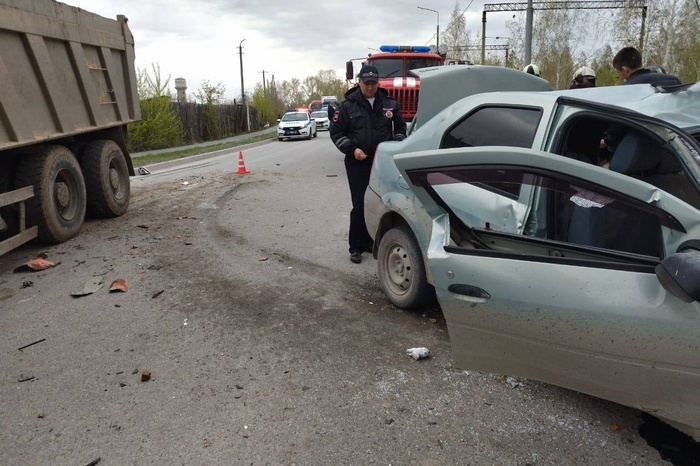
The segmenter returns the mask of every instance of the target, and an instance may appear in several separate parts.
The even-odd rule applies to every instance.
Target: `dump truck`
[[[130,198],[130,176],[135,173],[126,145],[127,125],[140,119],[140,113],[135,66],[134,41],[125,16],[119,14],[115,21],[54,0],[0,0],[0,165],[0,255],[33,239],[47,243],[60,243],[78,235],[86,217],[118,217],[127,211]]]

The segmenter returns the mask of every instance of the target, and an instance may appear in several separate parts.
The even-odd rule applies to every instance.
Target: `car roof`
[[[690,132],[700,130],[700,83],[672,87],[662,92],[654,86],[647,84],[599,87],[583,89],[549,91],[550,87],[547,81],[519,70],[501,67],[476,65],[456,65],[417,69],[411,72],[421,79],[420,94],[417,111],[414,121],[421,125],[456,101],[468,96],[489,92],[498,92],[498,96],[489,96],[496,103],[523,103],[534,99],[525,96],[530,94],[543,105],[548,101],[551,106],[560,98],[574,99],[604,105],[610,105],[634,111],[663,120]]]
[[[446,65],[412,70],[411,73],[420,78],[420,92],[417,111],[413,121],[422,124],[456,101],[468,96],[485,92],[504,91],[548,91],[552,88],[546,80],[518,70],[502,67],[483,65]]]

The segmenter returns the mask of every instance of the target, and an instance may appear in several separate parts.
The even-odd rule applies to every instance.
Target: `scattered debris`
[[[166,290],[159,290],[152,295],[152,299],[154,299],[160,296]]]
[[[186,326],[188,325],[188,318],[184,318],[183,325]]]
[[[37,417],[40,419],[44,419],[45,418],[45,414],[44,412],[40,412]]]
[[[183,181],[181,184],[185,186],[189,185],[190,183],[187,181]]]
[[[327,174],[326,177],[336,177],[339,175],[335,174]]]
[[[8,299],[15,295],[15,291],[9,288],[3,288],[1,289],[0,290],[0,300]],[[24,285],[23,288],[25,288]],[[28,282],[23,282],[26,283]]]
[[[33,376],[27,377],[21,376],[18,378],[18,382],[20,383],[28,381],[31,381],[35,379],[35,377]]]
[[[150,228],[147,225],[143,224],[141,225],[137,225],[138,228],[146,229]]]
[[[259,260],[260,261],[267,261],[268,259],[268,257],[266,256],[262,256],[264,257],[260,257]]]
[[[38,340],[31,343],[23,346],[17,349],[20,351],[27,348],[39,343],[43,342],[47,339],[44,338],[39,340]]]
[[[406,350],[409,356],[410,356],[415,360],[423,359],[428,357],[430,353],[429,349],[424,347],[417,347],[415,348],[411,348]]]
[[[37,256],[33,259],[15,268],[13,271],[15,273],[26,271],[40,271],[45,270],[58,264]]]
[[[128,286],[126,280],[122,278],[119,278],[114,281],[110,286],[109,291],[112,292],[117,291],[126,292],[128,288]]]
[[[521,381],[520,381],[516,378],[511,376],[507,376],[505,380],[513,389],[517,388],[523,385]]]
[[[609,429],[614,432],[618,431],[620,428],[621,427],[617,424],[613,422],[614,423],[609,424]]]
[[[385,421],[384,421],[386,425],[390,425],[394,423],[396,421],[392,418],[387,418],[389,419],[385,419]]]
[[[85,296],[94,293],[99,290],[104,286],[104,279],[99,277],[91,277],[86,281],[82,290],[76,291],[71,293],[72,296],[77,297]]]
[[[143,167],[138,167],[138,169],[137,170],[140,175],[146,175],[150,174],[150,172],[147,168]]]
[[[190,241],[185,241],[184,245],[185,244],[186,245],[190,245],[194,244]]]
[[[203,447],[206,448],[210,446],[212,444],[207,440],[209,439],[204,439],[203,442]]]
[[[87,466],[95,466],[101,461],[101,457],[99,457],[97,458],[86,465]]]
[[[148,268],[148,270],[160,270],[162,267],[162,265],[158,265],[154,264],[155,265],[150,265]]]
[[[141,374],[141,381],[144,382],[148,381],[151,379],[151,375],[152,375],[151,371],[143,371]]]

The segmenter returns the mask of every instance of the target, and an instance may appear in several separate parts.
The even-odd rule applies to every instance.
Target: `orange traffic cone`
[[[243,158],[242,151],[239,151],[238,170],[233,174],[247,174],[251,172],[246,169]]]

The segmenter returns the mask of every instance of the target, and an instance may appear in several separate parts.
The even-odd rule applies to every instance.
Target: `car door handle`
[[[453,284],[448,287],[448,291],[453,294],[458,299],[474,302],[484,302],[490,299],[491,295],[487,291],[475,286],[464,284]]]

